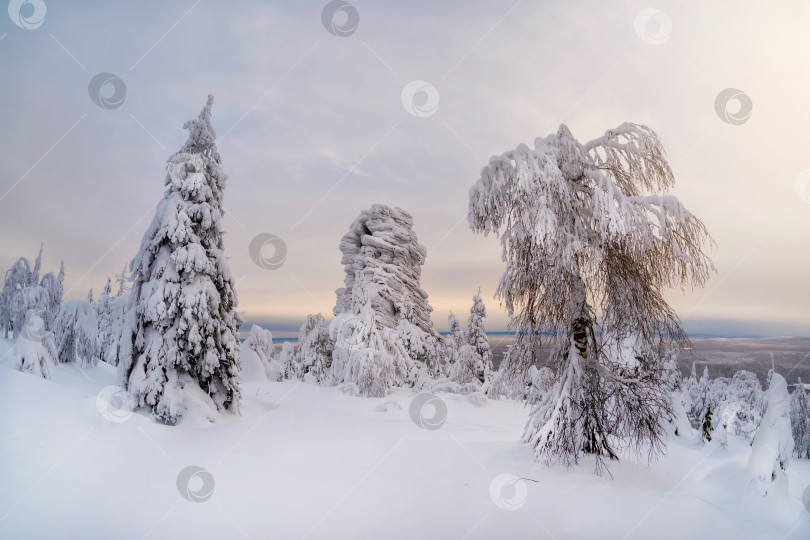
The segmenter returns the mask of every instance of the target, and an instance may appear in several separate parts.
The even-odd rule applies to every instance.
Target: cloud
[[[208,3],[87,3],[67,8],[49,4],[46,22],[37,30],[22,30],[7,21],[3,25],[0,124],[0,193],[5,193],[31,169],[0,203],[0,267],[7,267],[20,255],[33,256],[41,240],[51,267],[66,259],[69,297],[83,297],[90,286],[98,288],[136,252],[153,203],[162,196],[165,159],[186,140],[181,123],[197,114],[208,93],[215,93],[214,118],[228,181],[226,196],[226,247],[247,319],[302,320],[305,313],[330,310],[343,277],[337,242],[361,209],[377,202],[400,206],[414,214],[416,233],[431,251],[423,271],[423,286],[433,298],[435,322],[442,328],[448,311],[466,314],[473,292],[482,285],[491,315],[489,328],[504,329],[507,318],[492,296],[503,268],[497,239],[474,236],[463,221],[469,189],[489,157],[554,131],[563,120],[584,141],[624,121],[645,122],[661,134],[678,180],[674,191],[707,225],[719,246],[713,256],[719,271],[704,290],[666,295],[682,317],[748,321],[792,330],[809,325],[806,234],[810,224],[810,210],[792,190],[796,174],[810,166],[803,153],[810,136],[795,120],[809,115],[810,79],[799,69],[810,40],[802,25],[810,9],[799,2],[742,9],[735,3],[670,7],[672,37],[657,47],[640,41],[633,28],[634,7],[593,1],[575,6],[506,2],[356,2],[361,21],[355,34],[341,39],[323,30],[318,2],[275,5]],[[262,231],[278,235],[288,244],[288,259],[280,270],[264,271],[252,265],[247,252],[251,238]],[[744,125],[725,125],[714,113],[714,96],[727,87],[740,88],[753,98],[753,115]],[[442,98],[435,115],[415,118],[401,106],[401,89],[415,78],[433,83]],[[126,101],[116,110],[100,109],[87,96],[88,81],[102,70],[120,76],[127,85]],[[71,124],[83,120],[60,141]]]

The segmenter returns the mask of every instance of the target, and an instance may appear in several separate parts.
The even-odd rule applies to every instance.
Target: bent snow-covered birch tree
[[[473,231],[500,235],[506,269],[496,292],[508,311],[520,350],[507,355],[494,385],[524,386],[541,330],[552,336],[555,385],[532,410],[524,437],[534,448],[537,461],[574,464],[583,453],[596,455],[597,473],[604,467],[604,458],[617,459],[621,447],[653,453],[662,450],[662,420],[672,412],[656,351],[659,340],[687,340],[680,321],[661,295],[665,287],[701,286],[714,268],[702,248],[712,242],[702,222],[688,211],[674,196],[664,194],[675,181],[658,136],[648,127],[626,123],[583,145],[562,125],[556,133],[536,140],[533,148],[523,145],[491,159],[470,193],[468,220]]]

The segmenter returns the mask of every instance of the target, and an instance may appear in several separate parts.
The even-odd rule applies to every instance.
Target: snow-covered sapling
[[[749,438],[753,436],[759,425],[765,410],[764,392],[756,375],[752,371],[740,370],[735,373],[725,388],[724,400],[720,409],[721,414],[720,423],[727,432],[738,437]]]
[[[293,343],[288,341],[281,344],[281,349],[279,353],[278,360],[283,369],[283,378],[287,380],[299,380],[299,374],[301,370],[298,366],[298,360]]]
[[[14,353],[17,359],[16,369],[23,372],[33,374],[50,380],[50,367],[54,365],[56,360],[56,351],[52,334],[46,330],[44,320],[38,310],[30,310],[25,320],[23,328],[14,345]]]
[[[468,322],[467,341],[474,348],[476,356],[476,375],[482,384],[489,385],[491,376],[493,369],[493,354],[491,350],[484,322],[486,315],[486,308],[481,297],[480,287],[478,291],[473,297],[473,304],[470,310],[470,315]]]
[[[449,334],[445,336],[443,341],[444,345],[444,353],[445,363],[442,370],[442,375],[447,376],[453,371],[458,360],[459,352],[460,348],[465,344],[464,334],[458,319],[451,311],[448,316]]]

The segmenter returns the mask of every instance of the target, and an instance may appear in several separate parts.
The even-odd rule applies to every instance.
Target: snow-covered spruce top
[[[432,308],[428,302],[428,295],[420,286],[421,267],[425,262],[427,251],[419,242],[413,228],[413,216],[399,208],[376,204],[369,209],[362,211],[341,240],[339,248],[343,255],[341,262],[345,268],[345,287],[336,290],[337,303],[334,309],[335,315],[352,311],[352,293],[358,280],[362,275],[379,328],[396,329],[400,319],[399,311],[404,297],[409,298],[410,321],[427,333],[436,334],[430,319]]]
[[[169,158],[167,165],[166,191],[157,208],[154,219],[144,235],[140,250],[131,264],[135,277],[131,294],[133,314],[131,354],[124,353],[121,368],[123,381],[140,405],[150,407],[157,418],[175,424],[189,405],[188,400],[197,385],[211,398],[218,409],[236,409],[239,399],[239,366],[237,333],[241,320],[235,309],[237,302],[233,281],[223,249],[223,191],[227,177],[221,167],[210,116],[214,96],[210,96],[198,118],[184,123],[190,135],[181,150]]]

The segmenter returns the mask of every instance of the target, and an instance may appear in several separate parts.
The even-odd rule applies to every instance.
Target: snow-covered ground
[[[788,539],[810,539],[810,516],[801,499],[810,482],[810,461],[791,461],[788,493],[763,496],[746,483],[743,472],[751,449],[745,444],[709,445],[669,439],[667,455],[649,466],[643,457],[610,464],[613,477],[593,475],[593,461],[586,460],[573,470],[535,465],[520,439],[527,412],[520,403],[503,400],[474,405],[461,395],[439,394],[447,409],[446,422],[438,429],[421,429],[409,414],[414,393],[400,389],[385,399],[347,397],[338,390],[299,383],[244,382],[242,417],[225,418],[212,427],[190,413],[177,427],[164,426],[137,412],[120,422],[111,422],[98,413],[97,395],[115,381],[115,369],[105,364],[85,370],[65,363],[52,368],[52,381],[15,371],[11,343],[0,339],[0,538],[250,538],[487,538]],[[430,405],[421,412],[431,418]]]

